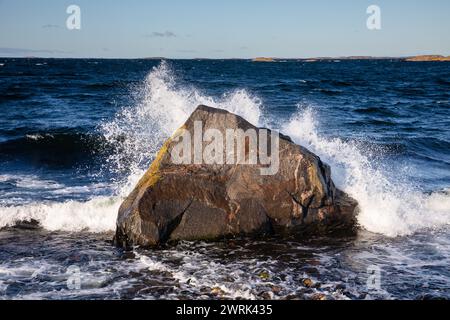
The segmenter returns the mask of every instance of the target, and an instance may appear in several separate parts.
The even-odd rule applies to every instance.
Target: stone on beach
[[[204,130],[213,129],[225,136],[228,129],[254,130],[258,137],[264,130],[272,134],[267,141],[273,142],[273,131],[254,126],[241,117],[226,111],[204,106],[199,106],[180,129],[166,141],[148,170],[131,193],[122,204],[119,210],[115,240],[117,245],[125,247],[135,245],[150,247],[159,245],[169,241],[188,240],[215,240],[227,237],[242,235],[258,235],[280,233],[289,230],[299,235],[306,234],[308,230],[316,231],[354,227],[356,201],[335,187],[331,177],[330,167],[305,148],[292,142],[290,138],[280,134],[278,144],[278,170],[272,174],[261,174],[268,168],[267,164],[216,163],[208,164],[195,162],[189,163],[175,163],[172,151],[180,146],[181,132],[188,133],[195,137],[195,124],[201,122]],[[260,149],[254,151],[248,140],[244,140],[245,158],[249,158],[253,151],[260,157]],[[206,150],[212,141],[201,141],[202,151]],[[230,150],[220,150],[225,158]],[[195,145],[193,140],[188,143]]]

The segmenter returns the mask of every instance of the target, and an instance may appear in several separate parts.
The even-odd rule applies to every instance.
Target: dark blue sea
[[[0,59],[0,299],[201,299],[218,298],[275,299],[421,299],[450,298],[450,62],[406,62],[398,60],[340,61],[257,63],[245,60],[167,60],[23,59]],[[215,243],[183,242],[156,250],[133,249],[125,252],[112,244],[118,207],[149,165],[161,145],[186,119],[200,103],[237,113],[256,125],[277,129],[317,154],[331,166],[334,182],[359,202],[358,234],[350,236],[226,240]]]

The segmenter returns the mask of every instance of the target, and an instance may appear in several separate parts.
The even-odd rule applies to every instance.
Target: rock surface
[[[405,59],[405,61],[416,62],[430,62],[428,61],[435,62],[439,62],[450,61],[450,56],[434,55],[421,55],[417,56],[411,57]]]
[[[214,240],[229,236],[242,235],[276,233],[291,230],[301,234],[310,229],[317,231],[353,226],[356,206],[356,202],[334,186],[330,176],[330,168],[315,155],[304,148],[292,142],[289,137],[280,135],[279,144],[279,170],[273,175],[262,175],[260,169],[268,166],[260,164],[174,164],[171,151],[181,140],[179,129],[162,147],[151,166],[131,193],[122,204],[119,210],[115,240],[116,244],[124,247],[135,245],[148,247],[160,245],[168,241],[187,240]],[[204,130],[214,128],[224,134],[226,129],[253,129],[259,132],[266,129],[257,128],[242,118],[229,112],[200,105],[193,113],[181,129],[194,135],[195,122],[201,121]],[[251,151],[245,145],[246,154]],[[205,148],[209,142],[202,142]]]
[[[275,62],[277,61],[273,58],[267,57],[258,57],[251,60],[254,62]]]

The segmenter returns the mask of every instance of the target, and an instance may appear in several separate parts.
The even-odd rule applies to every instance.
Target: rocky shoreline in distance
[[[418,56],[400,57],[385,57],[363,56],[358,56],[336,57],[321,57],[299,58],[285,58],[263,57],[258,57],[251,60],[254,62],[281,62],[288,61],[311,62],[336,62],[354,60],[393,60],[411,62],[439,62],[450,61],[450,56],[436,55],[416,55]]]

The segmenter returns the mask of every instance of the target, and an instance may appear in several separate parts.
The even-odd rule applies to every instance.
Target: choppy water
[[[348,299],[395,298],[404,299],[450,297],[450,234],[450,63],[409,63],[397,61],[372,61],[256,63],[245,61],[64,60],[0,59],[0,228],[0,298],[97,298],[267,298]],[[148,166],[163,141],[185,120],[198,104],[207,104],[240,114],[254,124],[278,129],[313,151],[332,166],[333,178],[339,186],[359,201],[362,210],[358,218],[361,229],[357,236],[301,240],[295,239],[237,240],[218,243],[184,243],[154,251],[138,249],[127,253],[111,245],[118,205]],[[41,229],[26,230],[15,228],[17,221],[38,220]],[[380,288],[366,283],[374,277],[370,270],[380,271]]]

